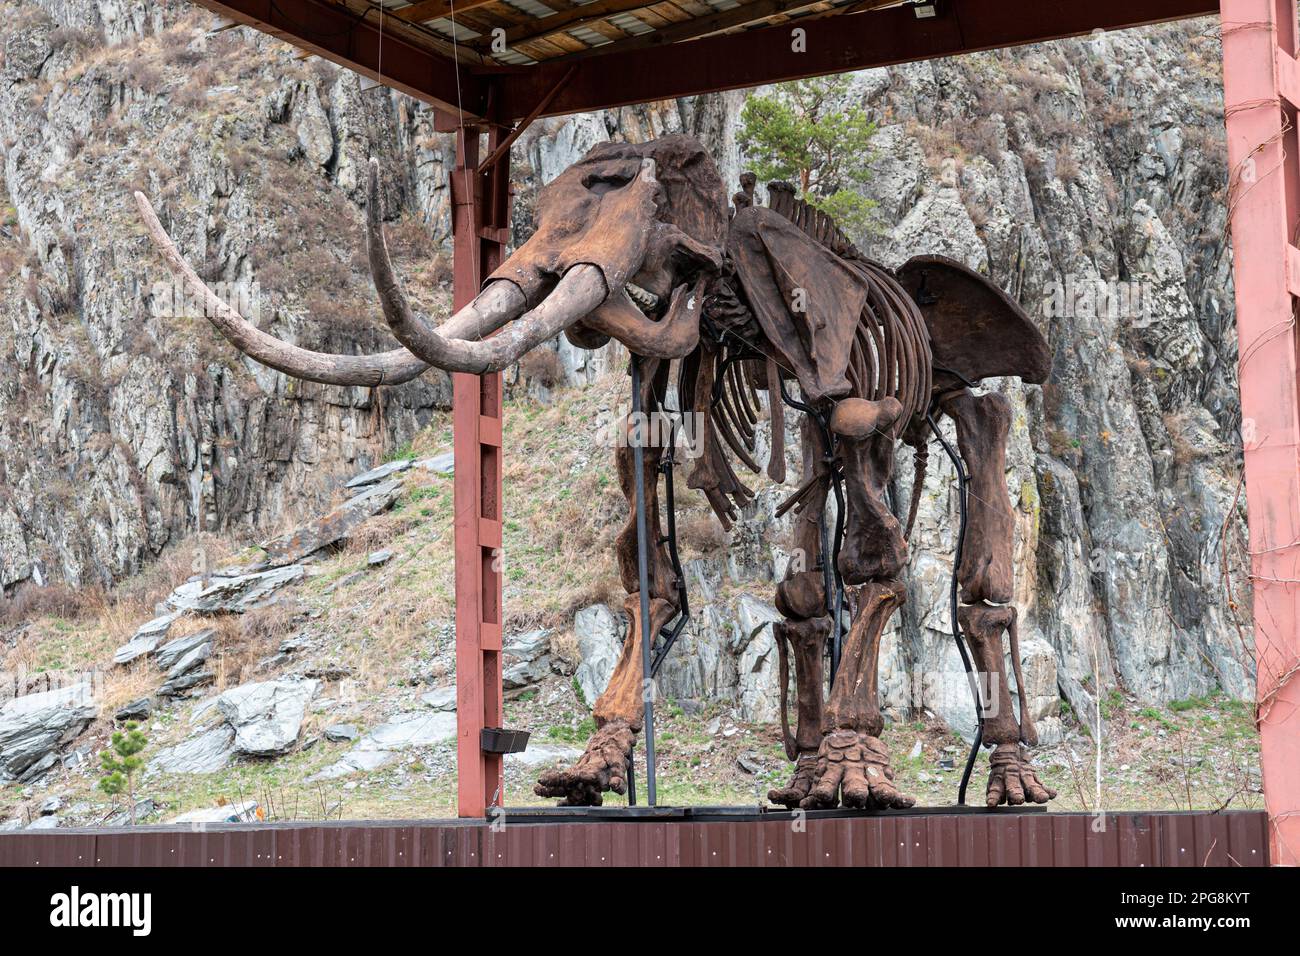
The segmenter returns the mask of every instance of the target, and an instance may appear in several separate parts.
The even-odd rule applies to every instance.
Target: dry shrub
[[[567,664],[575,668],[581,663],[582,659],[576,635],[571,632],[565,632],[553,636],[550,643],[551,653]]]
[[[540,348],[526,354],[519,362],[521,375],[527,381],[535,381],[548,388],[553,387],[563,381],[563,367],[558,352],[547,348]]]
[[[1071,183],[1077,180],[1081,171],[1078,163],[1068,146],[1062,145],[1058,151],[1056,157],[1055,169],[1057,178],[1065,183]]]
[[[152,64],[140,58],[131,61],[124,70],[124,82],[147,93],[156,92],[162,85],[163,78],[161,72]]]
[[[678,539],[681,544],[702,554],[706,554],[726,547],[729,542],[728,535],[711,513],[691,516],[679,522],[677,527]]]
[[[411,516],[399,512],[380,515],[369,519],[351,532],[346,540],[345,549],[349,554],[367,554],[385,547],[422,523]]]
[[[0,626],[16,626],[40,617],[56,617],[70,619],[83,619],[103,610],[107,602],[103,589],[97,585],[77,588],[60,582],[54,582],[42,587],[30,582],[23,582],[16,586],[8,596],[0,596]]]
[[[241,617],[241,634],[243,638],[266,646],[272,643],[278,645],[294,628],[296,610],[294,606],[283,602],[278,602],[249,611]]]
[[[385,225],[385,238],[391,253],[398,258],[413,258],[426,259],[432,257],[437,249],[425,225],[416,218],[404,217],[396,223]]]

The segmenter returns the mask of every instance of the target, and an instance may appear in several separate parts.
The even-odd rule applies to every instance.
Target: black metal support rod
[[[654,745],[651,628],[649,603],[647,523],[643,447],[648,439],[641,399],[641,377],[640,356],[631,355],[633,439],[631,445],[633,455],[638,553],[638,576],[643,669],[642,693],[644,705],[644,742],[647,766],[646,783],[646,795],[648,806],[656,806],[656,787]]]
[[[955,467],[958,480],[960,522],[956,542],[950,588],[950,608],[952,633],[969,680],[976,709],[977,725],[973,743],[966,762],[959,788],[959,804],[965,805],[967,788],[976,756],[982,743],[984,708],[977,678],[958,623],[958,571],[962,560],[967,524],[967,479],[964,467],[957,453],[942,434],[932,413],[927,413],[927,420],[931,429]]]

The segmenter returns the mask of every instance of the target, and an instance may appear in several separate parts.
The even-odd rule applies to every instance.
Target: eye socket
[[[582,179],[583,186],[596,195],[601,196],[611,191],[623,188],[632,181],[633,175],[617,174],[599,174],[591,173]]]

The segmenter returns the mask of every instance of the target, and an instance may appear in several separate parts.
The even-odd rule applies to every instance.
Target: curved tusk
[[[292,345],[258,329],[214,294],[182,256],[160,222],[147,197],[137,190],[134,195],[146,228],[175,276],[184,280],[191,292],[203,301],[205,316],[236,347],[260,363],[297,378],[326,384],[372,386],[401,383],[416,378],[430,366],[403,348],[373,355],[350,355],[318,352]]]
[[[378,186],[378,162],[372,158],[370,164],[367,207],[367,244],[371,270],[386,320],[398,341],[427,363],[448,371],[478,374],[507,368],[533,348],[555,336],[599,306],[609,294],[601,270],[590,263],[572,266],[550,294],[535,308],[515,321],[497,336],[479,341],[468,341],[464,333],[474,327],[484,335],[502,326],[527,308],[524,293],[509,280],[494,281],[441,330],[434,329],[413,313],[392,268],[382,227]]]

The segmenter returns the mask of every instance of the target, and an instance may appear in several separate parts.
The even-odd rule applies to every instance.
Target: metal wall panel
[[[782,813],[735,815],[705,819],[601,816],[579,821],[569,817],[550,822],[520,814],[497,831],[480,821],[347,821],[209,825],[204,828],[153,826],[131,828],[0,833],[0,866],[659,866],[1148,866],[1263,866],[1268,864],[1267,816],[1261,811],[1235,811],[1223,813],[1110,813],[1101,829],[1093,815],[1045,812],[830,814],[804,819],[800,827]]]

